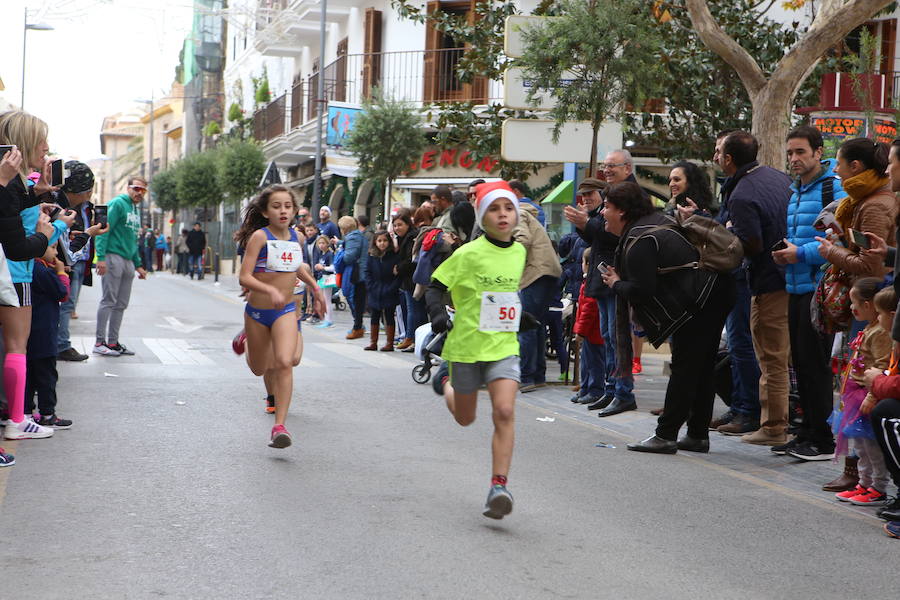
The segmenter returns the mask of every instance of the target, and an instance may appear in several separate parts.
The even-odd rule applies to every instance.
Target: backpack
[[[675,231],[696,248],[699,254],[698,260],[681,265],[659,268],[658,273],[664,274],[684,269],[701,269],[721,273],[729,273],[741,265],[744,257],[743,246],[739,238],[729,231],[724,226],[713,219],[695,214],[680,222],[676,221],[649,229],[646,233],[633,239],[626,248],[626,252],[640,238],[661,230]]]

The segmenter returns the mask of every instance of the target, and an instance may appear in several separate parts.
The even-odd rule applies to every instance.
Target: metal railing
[[[256,27],[257,31],[263,30],[275,20],[280,12],[285,10],[288,5],[288,0],[258,0],[256,14]]]
[[[476,104],[485,104],[502,99],[502,83],[481,78],[468,82],[462,82],[457,74],[457,65],[465,50],[461,48],[358,54],[341,56],[324,68],[321,77],[326,102],[345,102],[357,104],[370,97],[376,87],[390,97],[417,105],[435,102],[472,102]],[[267,141],[294,129],[315,118],[320,79],[320,73],[316,72],[293,85],[290,91],[277,98],[254,114],[254,135],[258,140]]]

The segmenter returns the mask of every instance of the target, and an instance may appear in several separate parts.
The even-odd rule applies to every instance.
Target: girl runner
[[[249,206],[240,229],[235,233],[235,239],[245,250],[239,282],[248,292],[244,319],[246,336],[246,360],[252,372],[267,379],[267,388],[275,395],[275,424],[271,432],[269,447],[284,448],[291,445],[291,437],[284,425],[291,399],[293,384],[292,369],[299,362],[297,305],[291,298],[297,278],[301,279],[313,295],[317,314],[324,314],[324,299],[309,271],[302,266],[302,250],[296,233],[290,226],[298,210],[298,204],[291,189],[280,184],[266,187]]]

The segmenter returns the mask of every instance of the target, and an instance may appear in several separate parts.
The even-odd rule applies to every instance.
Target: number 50
[[[514,320],[516,313],[516,307],[499,307],[499,315],[501,320]]]

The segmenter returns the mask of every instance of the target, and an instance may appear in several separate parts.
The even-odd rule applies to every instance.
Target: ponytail
[[[846,162],[859,161],[868,169],[875,170],[879,176],[883,176],[889,164],[889,146],[883,143],[876,142],[868,138],[856,138],[845,141],[840,147],[838,152]]]

